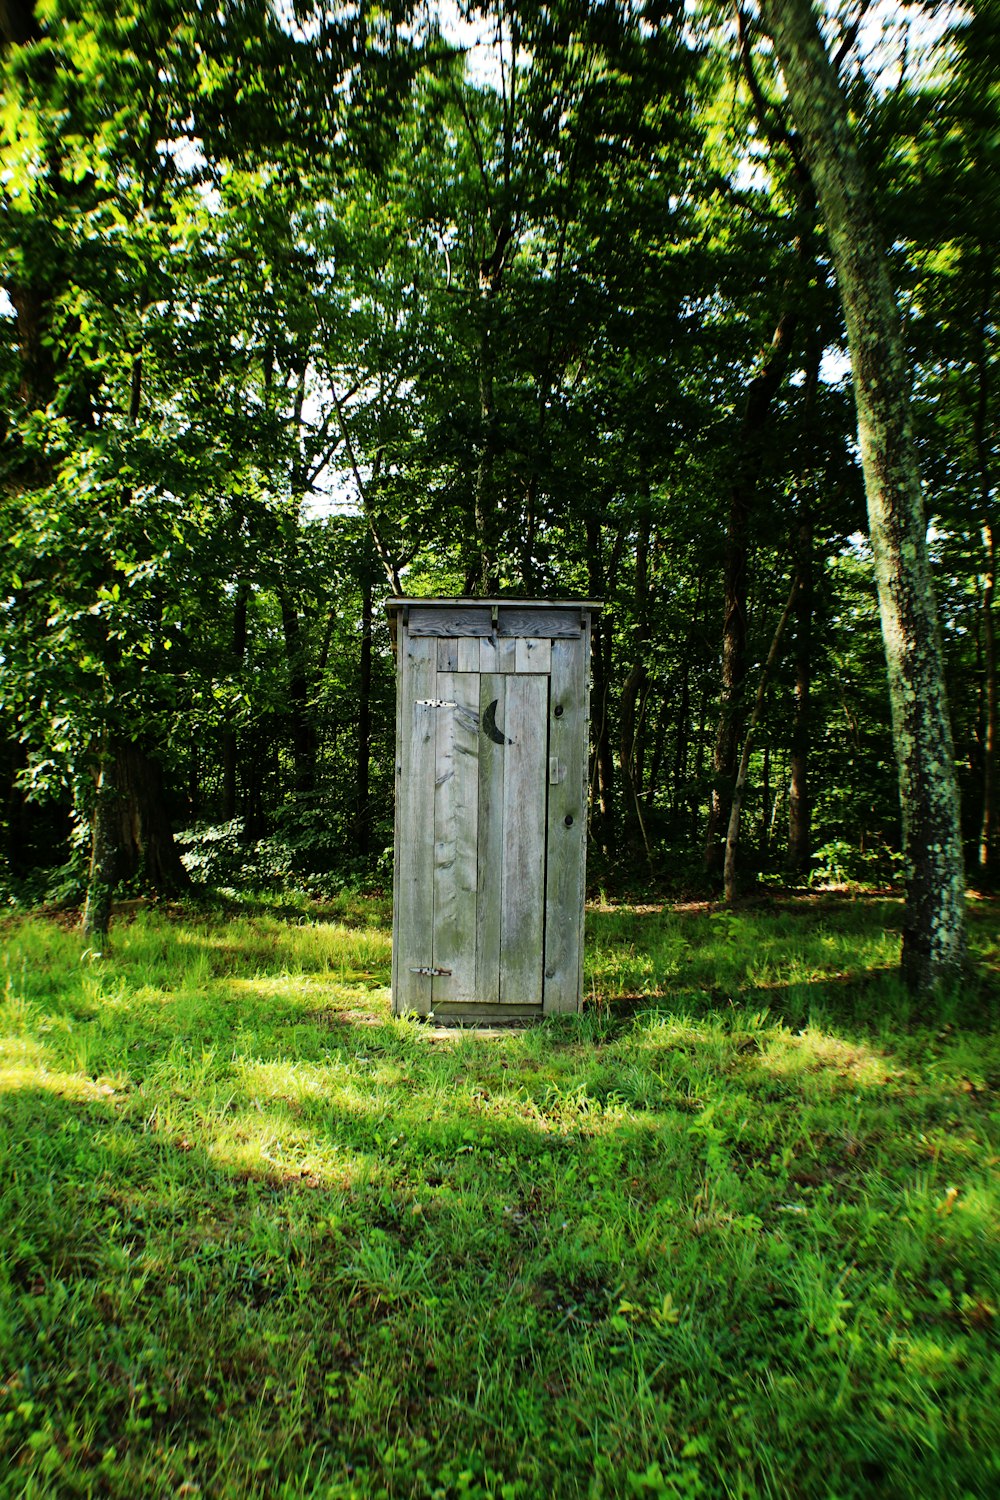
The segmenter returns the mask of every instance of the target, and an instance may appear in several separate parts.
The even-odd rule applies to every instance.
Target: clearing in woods
[[[995,1087],[1000,914],[996,902],[971,905],[979,979],[931,1013],[917,1012],[896,979],[899,905],[886,899],[791,897],[740,909],[599,906],[589,911],[585,1013],[503,1033],[440,1032],[390,1014],[387,904],[353,897],[323,910],[135,913],[119,919],[108,956],[81,962],[79,936],[46,916],[6,919],[0,1036],[0,1495],[498,1496],[987,1495],[999,1488]]]

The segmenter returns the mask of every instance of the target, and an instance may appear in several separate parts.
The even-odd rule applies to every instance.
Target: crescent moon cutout
[[[493,700],[486,709],[483,717],[482,726],[489,739],[500,746],[513,743],[499,729],[496,723],[496,712],[498,705],[498,700]]]

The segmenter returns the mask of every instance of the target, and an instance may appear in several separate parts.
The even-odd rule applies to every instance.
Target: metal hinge
[[[411,966],[410,972],[420,975],[435,977],[451,976],[452,970],[444,968],[425,966]]]
[[[445,700],[431,699],[426,700],[416,700],[416,706],[426,706],[436,708],[455,708],[459,706],[457,702]]]

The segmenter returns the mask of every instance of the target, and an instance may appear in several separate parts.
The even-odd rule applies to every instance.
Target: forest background
[[[392,838],[393,667],[383,606],[387,593],[584,595],[605,600],[593,653],[591,871],[603,883],[714,888],[748,714],[793,579],[798,585],[750,757],[739,854],[741,877],[888,883],[900,872],[898,791],[843,322],[822,223],[770,46],[749,9],[675,3],[323,8],[249,0],[216,8],[158,0],[134,6],[21,2],[3,5],[2,456],[0,775],[4,890],[15,901],[81,897],[103,784],[115,791],[106,831],[116,882],[170,895],[189,885],[294,887],[320,893],[385,876]],[[825,6],[826,33],[876,202],[905,326],[970,870],[988,883],[996,865],[995,475],[997,467],[995,249],[999,7],[858,4]]]
[[[694,0],[316,7],[290,0],[0,0],[0,267],[0,895],[0,1253],[0,1497],[154,1494],[438,1500],[991,1496],[1000,1490],[996,1332],[998,900],[983,888],[968,903],[969,973],[930,991],[900,982],[900,794],[872,557],[833,229],[758,11]],[[496,1032],[439,1028],[390,1012],[394,669],[383,604],[401,593],[601,597],[592,666],[591,868],[583,1012]],[[1000,132],[1000,7],[829,0],[817,9],[875,206],[903,325],[972,886],[995,880],[996,187]],[[723,843],[742,795],[735,874],[759,899],[723,904]],[[949,771],[950,752],[906,782],[913,802]],[[801,0],[762,0],[770,23],[810,15]],[[85,889],[92,933],[75,930]]]

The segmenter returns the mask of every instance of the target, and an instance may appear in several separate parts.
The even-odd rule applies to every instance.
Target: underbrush
[[[4,918],[0,1055],[0,1495],[435,1497],[991,1496],[1000,1485],[996,1304],[998,907],[982,901],[971,910],[979,977],[930,1009],[917,1007],[896,982],[898,904],[811,897],[767,901],[735,912],[601,904],[588,914],[587,1005],[582,1015],[505,1033],[441,1032],[390,1015],[388,905],[347,894],[330,905],[124,912],[104,960],[82,957],[78,933],[45,917]]]

